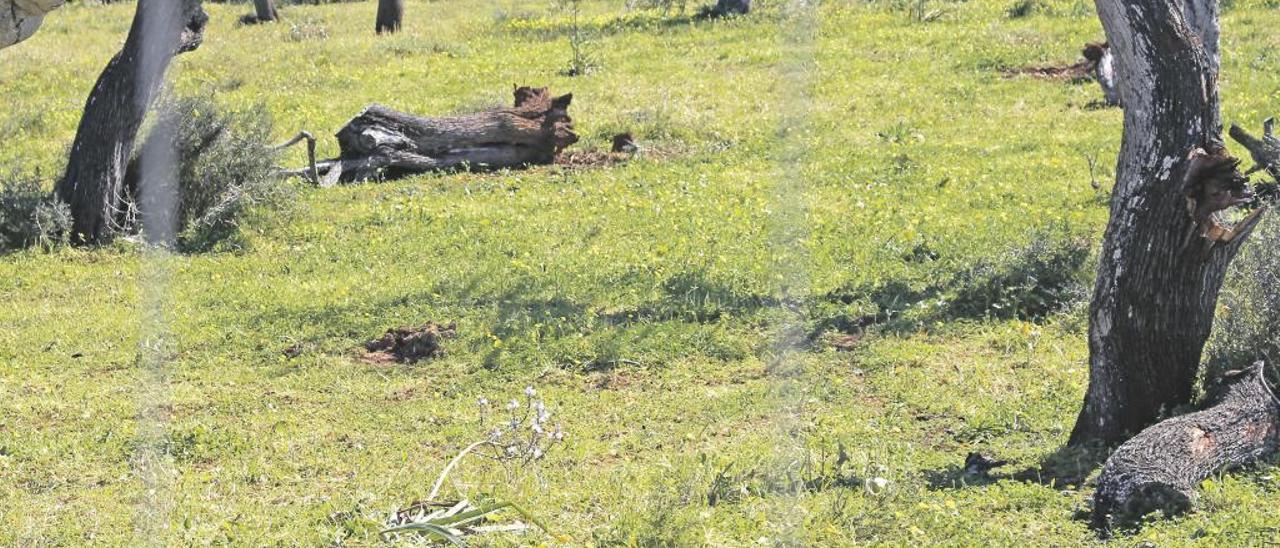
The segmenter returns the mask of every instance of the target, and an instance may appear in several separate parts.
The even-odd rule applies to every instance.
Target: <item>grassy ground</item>
[[[179,91],[211,91],[232,109],[265,102],[282,140],[303,127],[327,136],[369,101],[424,114],[460,112],[507,102],[513,82],[572,92],[581,148],[604,147],[610,134],[628,129],[658,154],[608,169],[455,174],[303,192],[293,209],[259,212],[215,254],[164,256],[121,243],[104,249],[15,252],[0,259],[0,545],[133,544],[138,536],[189,544],[374,544],[387,511],[425,496],[447,459],[486,431],[475,398],[504,401],[532,384],[569,435],[539,466],[509,469],[481,459],[465,461],[446,488],[450,495],[490,493],[522,503],[578,544],[777,545],[918,544],[1072,545],[1097,541],[1080,519],[1089,489],[1008,479],[967,486],[956,471],[970,449],[1012,459],[1011,472],[1035,466],[1063,444],[1083,394],[1086,352],[1079,304],[1036,323],[987,314],[928,313],[928,300],[839,353],[822,333],[891,306],[882,297],[927,293],[1054,226],[1059,238],[1098,239],[1121,121],[1119,110],[1095,108],[1096,86],[1000,77],[998,68],[1075,61],[1080,45],[1102,35],[1089,4],[1049,2],[1028,17],[1012,18],[999,0],[923,4],[941,17],[918,17],[917,3],[826,2],[814,11],[768,2],[751,18],[711,23],[622,8],[622,1],[585,1],[580,21],[594,72],[569,78],[571,18],[546,1],[442,0],[408,3],[404,33],[373,36],[374,3],[286,7],[281,24],[236,27],[247,6],[213,4],[206,43],[174,64]],[[0,53],[0,164],[57,173],[89,87],[126,33],[133,7],[75,4],[52,14],[36,38]],[[1216,545],[1269,541],[1280,513],[1273,469],[1207,482],[1201,512],[1147,527],[1130,541]],[[1275,107],[1280,73],[1272,69],[1280,12],[1239,1],[1225,14],[1223,95],[1227,120],[1253,123]],[[352,349],[392,326],[429,320],[459,324],[445,358],[413,365],[368,365]],[[140,448],[158,438],[172,459],[157,468],[139,462]],[[554,542],[540,535],[479,538],[480,546]],[[1091,188],[1088,157],[1097,158],[1102,191]]]

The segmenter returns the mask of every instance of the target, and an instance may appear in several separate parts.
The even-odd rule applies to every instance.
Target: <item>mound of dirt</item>
[[[366,353],[361,360],[371,363],[414,363],[420,360],[436,358],[444,355],[443,340],[456,337],[456,324],[441,325],[431,321],[419,327],[407,326],[390,329],[381,337],[364,343]]]

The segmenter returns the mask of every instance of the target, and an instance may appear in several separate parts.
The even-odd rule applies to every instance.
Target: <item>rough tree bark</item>
[[[13,45],[28,38],[36,32],[42,23],[45,15],[64,4],[66,0],[0,0],[0,49]]]
[[[110,240],[118,226],[122,210],[124,176],[139,128],[160,86],[170,62],[176,54],[196,49],[201,44],[203,28],[208,19],[199,0],[139,0],[133,22],[123,47],[109,62],[90,93],[73,143],[67,168],[56,189],[58,197],[69,205],[73,216],[72,239],[83,244]]]
[[[1198,36],[1208,56],[1211,71],[1215,75],[1219,73],[1220,59],[1219,47],[1220,37],[1219,14],[1219,0],[1182,0],[1182,14],[1187,24]]]
[[[1155,421],[1161,414],[1191,401],[1202,350],[1211,328],[1214,308],[1227,267],[1245,238],[1215,247],[1205,258],[1182,247],[1193,225],[1180,189],[1192,148],[1220,148],[1221,125],[1216,80],[1206,53],[1192,30],[1184,23],[1177,0],[1097,0],[1097,5],[1119,73],[1120,98],[1125,106],[1124,129],[1116,179],[1090,311],[1089,343],[1090,357],[1089,388],[1069,444],[1120,442]]]
[[[255,10],[255,17],[258,22],[268,22],[277,21],[279,16],[276,8],[274,0],[254,0]]]
[[[707,15],[714,17],[721,17],[731,15],[744,15],[750,12],[751,4],[751,0],[718,0],[715,6],[707,11]]]
[[[400,31],[404,8],[403,0],[379,0],[378,3],[376,19],[376,33],[378,34],[399,32]]]
[[[429,171],[461,168],[492,169],[551,163],[560,151],[577,141],[567,109],[571,103],[572,94],[553,98],[545,88],[520,87],[515,90],[515,107],[450,117],[424,118],[396,111],[380,105],[370,105],[336,133],[341,153],[338,158],[318,163],[316,169],[321,176],[322,185],[379,178],[392,178]]]
[[[1188,510],[1196,501],[1196,488],[1202,481],[1218,471],[1252,462],[1274,451],[1280,438],[1277,418],[1280,414],[1280,404],[1265,383],[1261,361],[1244,370],[1226,374],[1215,402],[1205,410],[1166,420],[1145,430],[1118,448],[1107,461],[1098,479],[1092,518],[1096,528],[1107,529],[1112,519],[1128,521],[1153,511],[1162,510],[1168,516]]]

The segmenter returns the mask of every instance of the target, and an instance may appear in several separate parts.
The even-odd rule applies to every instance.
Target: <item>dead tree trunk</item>
[[[551,163],[560,151],[577,141],[567,109],[572,101],[572,94],[552,98],[545,88],[520,87],[516,91],[515,107],[452,117],[426,118],[404,113],[379,105],[369,106],[337,132],[341,156],[316,164],[324,186],[339,181],[347,182],[381,178],[392,178],[429,171],[453,169],[494,169]]]
[[[1117,443],[1146,427],[1168,411],[1190,402],[1203,348],[1210,330],[1216,301],[1227,267],[1247,234],[1202,253],[1191,252],[1185,243],[1195,225],[1180,187],[1189,166],[1188,153],[1199,146],[1211,151],[1221,149],[1221,128],[1216,80],[1207,55],[1195,33],[1184,23],[1177,0],[1097,0],[1097,7],[1117,64],[1120,98],[1125,106],[1124,130],[1115,186],[1091,305],[1089,335],[1090,361],[1089,387],[1069,444]]]
[[[1280,439],[1280,403],[1264,382],[1262,361],[1245,370],[1230,373],[1222,380],[1221,397],[1205,410],[1164,421],[1145,430],[1119,447],[1108,459],[1097,481],[1093,519],[1095,527],[1106,529],[1114,518],[1126,523],[1158,509],[1170,516],[1188,510],[1196,499],[1196,486],[1216,472],[1254,462],[1275,450]]]
[[[751,0],[718,0],[715,6],[705,12],[706,15],[712,17],[722,17],[732,15],[744,15],[749,13],[751,6]]]
[[[400,31],[404,8],[403,0],[379,0],[378,5],[376,19],[376,33],[378,34],[399,32]]]
[[[276,8],[274,0],[254,0],[255,10],[255,17],[258,22],[270,22],[277,21],[279,16]]]
[[[124,176],[139,128],[172,59],[176,54],[196,49],[201,43],[207,18],[199,0],[139,0],[131,28],[122,49],[109,62],[90,93],[72,147],[66,172],[56,187],[58,197],[70,206],[73,219],[73,239],[81,244],[108,241],[117,229],[122,215]]]

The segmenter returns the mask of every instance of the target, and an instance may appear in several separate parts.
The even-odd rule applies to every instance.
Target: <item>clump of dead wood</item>
[[[1003,68],[999,71],[1006,77],[1025,76],[1039,79],[1076,82],[1097,81],[1103,91],[1105,104],[1109,106],[1120,106],[1119,92],[1114,67],[1113,57],[1108,42],[1102,43],[1086,43],[1082,51],[1084,60],[1068,65],[1031,66],[1016,68]]]
[[[377,104],[371,105],[344,125],[336,134],[340,151],[339,157],[318,162],[314,166],[285,173],[312,178],[322,186],[375,179],[388,179],[439,170],[488,170],[552,164],[565,149],[578,141],[568,109],[573,99],[572,94],[553,96],[547,88],[515,87],[513,107],[447,117],[420,117]]]

